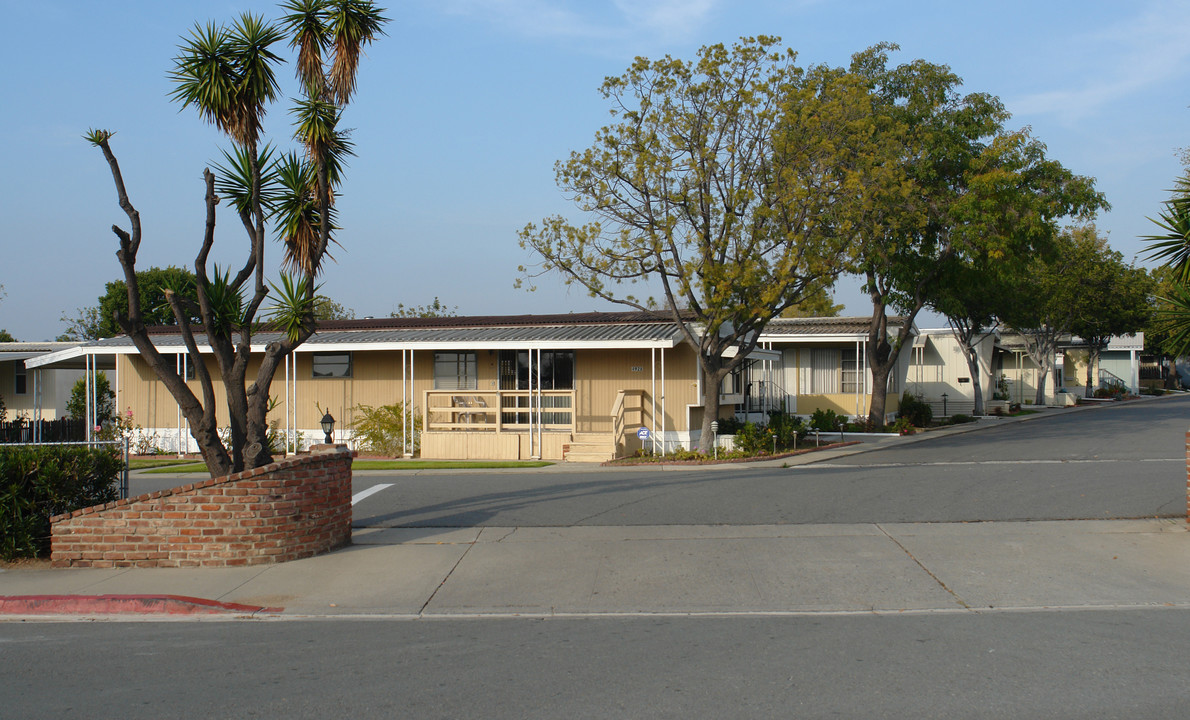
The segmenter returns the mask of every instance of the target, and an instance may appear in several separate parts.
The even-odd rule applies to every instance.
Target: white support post
[[[42,408],[41,385],[41,368],[35,368],[33,375],[34,420],[32,440],[34,444],[39,444],[41,440]]]
[[[408,449],[409,409],[407,399],[408,386],[407,379],[408,366],[407,359],[407,349],[401,348],[402,374],[402,381],[401,385],[402,393],[402,456],[408,455]]]
[[[1135,395],[1140,395],[1139,378],[1139,369],[1137,359],[1137,352],[1134,348],[1130,350],[1130,372],[1131,392]]]
[[[534,352],[531,347],[528,351],[529,378],[528,376],[529,424],[530,458],[535,460],[539,458],[535,452],[534,421],[534,370],[533,366]]]
[[[657,455],[657,362],[656,358],[657,348],[650,348],[651,364],[651,406],[652,404],[650,430],[652,444],[652,453]]]
[[[661,416],[662,454],[667,453],[666,438],[666,406],[665,383],[666,379],[665,368],[665,349],[663,346],[660,351],[661,365]]]
[[[541,349],[537,348],[537,381],[536,385],[537,399],[536,405],[537,411],[537,457],[533,459],[539,459],[544,456],[542,445],[543,443],[543,414],[542,409],[543,405],[542,386],[542,370]]]
[[[86,426],[85,439],[89,443],[92,439],[94,403],[93,394],[92,356],[88,354],[84,356],[85,364],[85,420]]]
[[[290,421],[290,367],[292,356],[291,352],[284,357],[284,390],[285,398],[284,402],[285,424],[285,451],[286,455],[290,455],[291,449],[292,431]]]
[[[182,458],[184,454],[182,446],[182,415],[179,403],[175,400],[177,415],[177,429],[176,440],[177,454],[178,458]],[[183,360],[183,355],[179,353],[175,355],[175,373],[177,371],[185,384],[185,378]]]

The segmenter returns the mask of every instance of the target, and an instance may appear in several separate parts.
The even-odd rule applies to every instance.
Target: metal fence
[[[129,443],[127,437],[121,439],[108,441],[58,442],[45,442],[41,443],[23,442],[0,442],[0,447],[29,446],[51,446],[55,447],[66,446],[85,446],[89,447],[104,446],[114,446],[122,453],[123,463],[123,468],[118,478],[117,487],[120,499],[127,499],[129,492]]]

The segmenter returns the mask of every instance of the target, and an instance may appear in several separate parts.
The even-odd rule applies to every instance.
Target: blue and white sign
[[[647,440],[650,436],[650,432],[649,428],[645,427],[640,427],[636,433],[639,439],[643,440]]]

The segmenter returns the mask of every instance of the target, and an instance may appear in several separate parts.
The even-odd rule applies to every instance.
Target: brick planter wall
[[[53,567],[221,567],[277,563],[316,555],[349,544],[351,536],[351,454],[345,445],[317,445],[306,455],[285,459],[260,468],[85,509],[51,518],[51,558]]]

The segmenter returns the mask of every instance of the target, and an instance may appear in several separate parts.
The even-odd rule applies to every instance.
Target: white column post
[[[1137,359],[1137,351],[1133,349],[1129,351],[1130,353],[1130,372],[1131,392],[1136,395],[1139,395],[1140,391],[1139,384],[1139,369]]]
[[[657,451],[657,419],[656,415],[657,407],[657,373],[656,348],[650,348],[651,370],[651,411],[650,434],[652,442],[652,451],[655,455]]]
[[[92,357],[89,353],[84,355],[85,367],[85,421],[86,425],[85,438],[88,443],[92,440],[93,417],[93,393],[92,395],[93,382],[91,370]]]
[[[33,373],[34,422],[32,439],[34,444],[39,444],[41,439],[42,408],[41,387],[41,368],[36,368]]]
[[[660,348],[661,368],[661,416],[662,454],[667,453],[666,436],[666,398],[665,389],[666,385],[665,362],[665,347]]]

